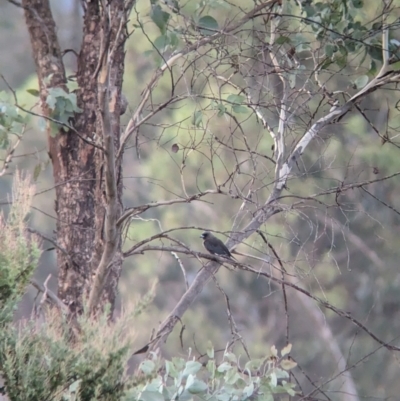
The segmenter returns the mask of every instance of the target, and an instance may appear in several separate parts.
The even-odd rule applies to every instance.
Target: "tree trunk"
[[[105,12],[97,1],[86,2],[86,8],[84,14],[83,41],[78,58],[78,68],[76,78],[79,88],[76,92],[78,105],[83,111],[77,114],[69,123],[77,131],[60,129],[57,135],[52,137],[48,131],[49,153],[52,163],[56,196],[55,209],[57,216],[57,251],[59,296],[73,313],[81,313],[84,298],[90,289],[104,248],[104,223],[106,202],[104,176],[104,152],[102,148],[102,128],[98,118],[99,109],[98,98],[98,75],[105,52],[105,43],[111,48],[115,47],[112,59],[108,60],[109,72],[109,83],[108,92],[113,95],[114,102],[109,104],[111,126],[114,139],[114,145],[118,150],[120,133],[120,101],[124,63],[124,45],[126,38],[125,31],[121,27],[121,16],[125,13],[123,0],[112,0]],[[48,88],[61,87],[67,90],[65,72],[55,26],[48,0],[23,0],[23,4],[38,76],[43,114],[48,117],[50,112],[46,102]],[[120,276],[122,261],[119,242],[118,249],[108,267],[106,282],[101,297],[103,304],[108,301],[113,309],[116,296],[118,280]],[[121,199],[122,193],[121,166],[120,157],[116,167],[117,189],[117,200],[120,214],[122,207]]]

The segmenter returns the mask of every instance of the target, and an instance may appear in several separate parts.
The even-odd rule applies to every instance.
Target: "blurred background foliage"
[[[360,106],[372,124],[368,123],[361,113],[353,111],[337,124],[329,126],[308,148],[298,165],[281,202],[288,208],[268,221],[264,230],[286,267],[308,291],[351,313],[384,341],[399,345],[400,319],[400,284],[398,235],[400,231],[400,178],[396,177],[369,185],[368,193],[359,187],[338,195],[330,194],[319,197],[320,203],[299,199],[345,184],[379,179],[400,170],[400,143],[394,135],[399,124],[399,113],[396,107],[398,90],[381,90],[368,96]],[[230,54],[219,55],[217,48],[205,48],[191,56],[192,63],[183,63],[174,68],[175,94],[183,100],[165,108],[154,116],[131,141],[124,155],[124,202],[127,207],[185,196],[209,189],[216,189],[226,181],[235,162],[235,154],[219,144],[218,138],[237,148],[246,149],[240,131],[245,132],[251,148],[261,155],[272,157],[272,139],[249,108],[233,110],[235,104],[213,102],[211,96],[224,99],[235,93],[229,89],[221,91],[216,79],[201,73],[219,57],[227,61],[218,65],[216,74],[231,75],[235,69],[233,56],[239,53],[233,37]],[[283,347],[286,337],[286,320],[281,289],[261,278],[242,271],[221,269],[216,278],[230,300],[235,321],[253,357],[263,357],[272,344]],[[162,230],[180,228],[172,235],[195,250],[202,250],[200,234],[204,229],[217,230],[221,239],[226,239],[242,200],[218,195],[207,195],[202,201],[150,209],[129,226],[125,248]],[[179,262],[172,255],[164,252],[147,252],[126,259],[120,285],[120,307],[131,302],[149,291],[154,281],[158,282],[155,300],[137,320],[138,348],[147,341],[152,331],[175,305],[186,289]],[[321,308],[349,366],[371,353],[369,357],[351,371],[361,396],[395,399],[400,392],[398,356],[384,349],[350,322]],[[128,112],[122,117],[125,125],[140,100],[140,94],[160,63],[160,57],[149,40],[156,41],[160,51],[169,54],[173,46],[179,47],[178,23],[167,32],[170,48],[160,40],[160,30],[150,18],[150,2],[138,1],[132,20],[133,32],[127,43],[124,90],[129,102]],[[32,118],[7,175],[0,178],[1,202],[7,201],[13,173],[17,168],[30,171],[35,177],[37,192],[30,221],[32,226],[51,238],[55,226],[54,197],[51,167],[46,148],[46,137],[37,118]],[[25,90],[38,87],[22,10],[2,1],[0,17],[0,72],[17,94],[19,103],[38,112],[37,99]],[[323,383],[338,372],[337,366],[311,317],[288,289],[290,340],[293,344],[292,356],[316,383]],[[224,348],[231,335],[224,296],[211,282],[184,317],[183,346],[195,346],[197,352],[204,353],[207,340],[211,340],[216,350]],[[346,48],[327,35],[324,49],[329,61],[320,76],[329,91],[356,91],[357,78],[371,73],[380,66],[379,55],[357,53],[351,56]],[[79,2],[72,0],[52,0],[52,6],[62,48],[79,50],[80,14]],[[295,95],[290,104],[300,109],[289,124],[288,143],[295,143],[315,119],[327,112],[330,105],[319,106],[320,96],[309,98]],[[267,158],[259,157],[254,165],[246,162],[237,178],[238,186],[244,189],[254,166],[257,172],[258,202],[266,200],[274,174],[274,166]],[[179,11],[196,19],[203,6],[221,24],[238,10],[222,1],[202,2],[190,0]],[[353,11],[354,22],[370,30],[374,27],[380,2],[365,1],[361,9],[353,0],[347,4]],[[43,252],[36,275],[41,282],[51,273],[50,288],[57,289],[55,251]],[[293,22],[286,27],[292,42],[316,49],[315,35],[323,35],[310,27],[302,32],[302,41],[292,33],[297,28]],[[272,253],[260,237],[252,237],[238,248],[239,252],[259,255]],[[171,93],[171,74],[166,72],[152,94],[154,104],[167,100]],[[271,127],[276,128],[279,122],[275,94],[266,92],[263,102],[273,105],[266,111]],[[179,324],[164,349],[167,357],[181,352]],[[190,282],[201,266],[196,258],[183,255],[181,259]],[[21,306],[19,316],[29,315],[34,294],[31,289]],[[313,69],[312,59],[299,53],[305,74]],[[68,52],[64,60],[72,76],[75,66],[75,56]],[[305,1],[306,13],[312,15],[322,2]],[[250,53],[252,38],[243,38],[243,54]],[[252,7],[253,1],[231,0],[233,6]],[[321,24],[339,16],[333,8],[330,15],[321,15]],[[399,19],[398,0],[393,2],[392,21]],[[296,14],[295,1],[287,1],[288,10]],[[388,132],[394,142],[382,144],[382,138]],[[327,386],[337,392],[331,399],[341,399],[340,388]],[[379,42],[380,35],[371,36],[370,43]],[[235,187],[223,187],[224,191],[235,193]],[[243,86],[240,75],[231,79]],[[338,57],[348,56],[341,67]],[[399,30],[390,35],[400,40]],[[246,222],[255,209],[250,206]],[[8,90],[2,80],[0,90]],[[249,261],[256,268],[266,268]],[[171,12],[171,19],[180,19]],[[44,250],[52,245],[43,243]]]

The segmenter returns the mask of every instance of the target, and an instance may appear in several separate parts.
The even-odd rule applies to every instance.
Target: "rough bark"
[[[76,93],[78,106],[83,110],[69,123],[77,130],[65,132],[62,128],[54,138],[48,132],[49,154],[52,161],[56,196],[55,209],[57,216],[57,254],[59,287],[58,295],[74,314],[82,310],[83,297],[88,293],[102,255],[104,244],[104,232],[103,228],[106,206],[104,175],[104,152],[102,148],[102,126],[98,120],[98,73],[107,49],[114,48],[113,57],[108,60],[109,66],[108,90],[112,95],[108,106],[114,143],[118,149],[120,130],[120,101],[124,63],[124,45],[126,38],[125,31],[121,27],[122,15],[126,14],[123,0],[113,0],[104,11],[100,2],[94,1],[87,2],[84,14],[83,40],[79,54],[76,78],[79,88]],[[49,116],[49,111],[45,103],[48,88],[61,86],[66,90],[66,81],[64,67],[55,27],[48,0],[23,0],[26,21],[30,36],[39,82],[43,114]],[[122,261],[120,254],[120,242],[108,268],[101,299],[114,305]],[[116,168],[118,213],[120,214],[122,193],[121,166],[117,160]]]

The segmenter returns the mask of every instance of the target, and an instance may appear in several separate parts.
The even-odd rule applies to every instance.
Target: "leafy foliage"
[[[29,178],[24,177],[17,173],[15,178],[15,182],[12,197],[12,205],[7,219],[0,213],[0,306],[3,312],[8,311],[3,317],[6,321],[10,316],[6,314],[12,309],[23,294],[31,276],[37,264],[40,253],[37,239],[33,236],[27,235],[25,221],[27,216],[30,211],[30,207],[34,194],[34,189],[30,184]]]
[[[288,381],[290,375],[286,372],[297,365],[293,362],[283,358],[291,347],[286,347],[282,350],[280,359],[275,347],[271,347],[271,354],[265,358],[248,362],[241,368],[238,356],[227,350],[224,352],[222,360],[218,362],[215,356],[213,347],[209,345],[207,352],[208,360],[206,364],[191,359],[175,358],[162,364],[154,358],[142,362],[139,368],[145,376],[145,380],[140,384],[132,388],[127,394],[123,401],[141,400],[145,401],[156,400],[161,401],[174,399],[187,400],[235,400],[258,399],[268,401],[274,401],[274,394],[287,394],[292,396],[296,394],[295,385]]]
[[[199,31],[200,31],[202,35],[209,36],[215,34],[218,30],[218,22],[211,16],[207,15],[202,17],[201,17],[198,22]]]
[[[119,400],[124,392],[125,386],[128,381],[125,371],[126,362],[129,355],[129,342],[125,333],[128,319],[122,324],[109,328],[106,313],[99,319],[94,321],[87,316],[82,316],[79,320],[79,333],[72,333],[71,323],[61,316],[55,311],[46,314],[46,324],[41,325],[34,321],[21,322],[18,327],[8,324],[0,334],[0,361],[7,394],[10,400],[18,400],[22,401],[50,399],[55,400]]]
[[[52,121],[50,123],[52,136],[56,135],[60,128],[68,131],[69,120],[73,117],[75,113],[79,113],[83,111],[77,105],[77,99],[75,93],[67,93],[63,88],[58,87],[54,88],[48,88],[48,95],[46,99],[46,102],[49,107],[51,111],[50,117],[57,121],[59,121],[64,124],[59,124]]]
[[[28,118],[27,116],[23,116],[19,113],[19,109],[14,105],[10,103],[8,94],[2,91],[0,94],[0,149],[4,149],[8,147],[10,142],[9,137],[10,134],[19,133],[22,131],[22,126],[27,123]]]

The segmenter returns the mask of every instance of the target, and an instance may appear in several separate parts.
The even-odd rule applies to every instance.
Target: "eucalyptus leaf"
[[[139,367],[142,372],[146,374],[149,374],[153,372],[155,368],[155,364],[153,361],[149,360],[144,360],[140,365],[140,367]]]
[[[151,11],[150,16],[153,21],[157,26],[162,34],[165,34],[168,21],[170,17],[170,14],[164,11],[159,4],[157,4],[153,6]]]
[[[208,15],[200,18],[198,22],[198,26],[201,33],[206,36],[210,36],[214,34],[218,31],[219,28],[218,23],[214,18]]]
[[[367,75],[363,75],[359,77],[354,81],[354,83],[358,90],[359,89],[363,89],[361,88],[365,87],[369,80],[369,77]]]
[[[227,101],[230,103],[238,104],[238,105],[242,103],[245,99],[245,97],[240,95],[232,94],[227,97]]]
[[[247,109],[245,106],[238,105],[234,105],[232,108],[233,112],[237,113],[241,113],[243,114],[247,113],[248,110]]]
[[[194,375],[195,374],[201,369],[202,365],[202,364],[196,361],[188,361],[182,374],[184,376]]]
[[[201,110],[198,110],[193,114],[192,123],[194,126],[199,127],[203,124],[202,123],[203,114]]]
[[[40,92],[38,91],[40,90],[34,89],[27,89],[27,92],[32,95],[36,97],[39,97]]]
[[[170,42],[169,37],[166,35],[161,35],[154,40],[153,45],[158,49],[160,53],[164,53],[167,49]]]

